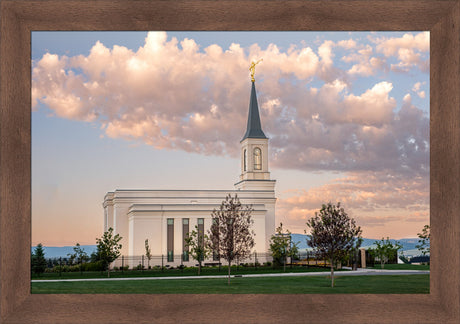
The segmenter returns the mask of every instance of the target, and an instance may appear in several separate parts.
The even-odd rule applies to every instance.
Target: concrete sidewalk
[[[203,276],[181,276],[159,277],[143,277],[121,278],[102,278],[80,279],[67,279],[45,280],[30,280],[34,283],[43,282],[70,282],[93,281],[115,281],[138,280],[169,280],[192,279],[211,279],[226,278],[228,275],[205,275]],[[334,276],[350,276],[373,275],[401,275],[424,274],[429,274],[431,271],[419,270],[398,270],[360,269],[356,271],[334,271]],[[249,277],[253,278],[258,277],[284,277],[307,276],[327,276],[331,274],[328,270],[323,272],[288,273],[257,274],[246,274],[242,275],[236,274],[232,274],[231,277]]]

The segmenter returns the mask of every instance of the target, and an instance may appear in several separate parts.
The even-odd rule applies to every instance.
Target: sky
[[[251,81],[249,67],[252,60],[264,59],[256,68],[255,81],[263,131],[269,138],[269,166],[272,179],[276,179],[276,221],[294,233],[304,233],[306,222],[327,202],[339,203],[363,230],[363,237],[379,239],[387,236],[395,239],[415,237],[429,221],[429,32],[158,32],[32,32],[32,243],[53,246],[93,244],[103,231],[103,201],[105,193],[118,189],[232,189],[240,174],[240,141],[246,130]]]

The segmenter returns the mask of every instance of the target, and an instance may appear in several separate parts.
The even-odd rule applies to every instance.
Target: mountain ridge
[[[74,249],[73,251],[74,246],[44,246],[45,258],[58,258],[60,257],[67,258],[69,254],[74,254]],[[393,245],[397,240],[402,246],[401,252],[417,250],[416,245],[418,245],[418,238],[405,238],[398,240],[390,239]],[[292,242],[299,242],[298,247],[301,250],[310,249],[306,242],[308,235],[304,234],[300,234],[292,233]],[[368,248],[373,246],[375,241],[380,241],[380,239],[375,239],[363,238],[363,242],[361,247]],[[97,245],[81,245],[80,247],[89,255],[97,250]],[[35,246],[32,246],[30,251],[34,252]]]

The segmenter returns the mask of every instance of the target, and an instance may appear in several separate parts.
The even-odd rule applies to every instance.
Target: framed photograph
[[[377,320],[390,323],[397,317],[399,322],[456,323],[460,317],[459,304],[459,256],[452,247],[460,244],[457,233],[460,221],[457,215],[460,199],[458,182],[460,169],[459,164],[460,77],[459,72],[460,2],[447,1],[392,1],[390,7],[387,1],[360,1],[330,2],[308,1],[176,1],[104,1],[93,3],[41,1],[5,1],[1,3],[1,32],[0,189],[0,248],[1,318],[4,323],[33,322],[217,322],[300,322],[304,321],[306,316],[326,322],[368,322]],[[143,30],[162,31],[300,31],[428,31],[430,36],[430,166],[430,195],[429,208],[432,242],[431,248],[430,293],[421,295],[333,295],[199,295],[78,295],[35,295],[30,293],[31,197],[31,107],[34,96],[31,92],[31,33],[44,30],[115,31]],[[424,96],[420,84],[413,88],[414,95]],[[265,156],[263,144],[258,156]],[[263,163],[256,165],[265,171]]]

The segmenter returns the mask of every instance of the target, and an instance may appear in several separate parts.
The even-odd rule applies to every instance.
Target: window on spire
[[[245,173],[247,169],[246,164],[247,166],[247,161],[246,154],[247,156],[247,151],[248,150],[244,149],[243,154],[243,170]]]
[[[254,150],[254,170],[261,170],[262,168],[262,158],[261,149],[257,147]]]

